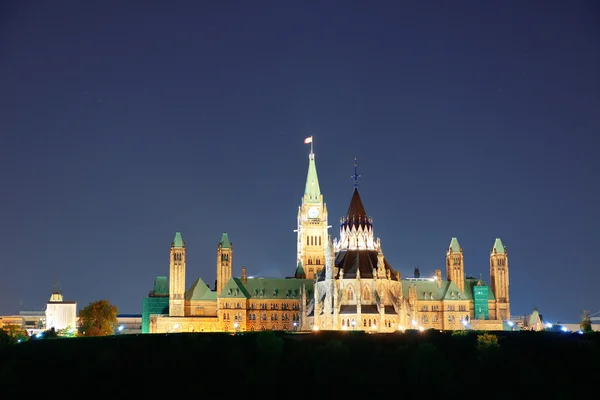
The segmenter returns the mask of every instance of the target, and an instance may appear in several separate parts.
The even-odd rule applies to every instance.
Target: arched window
[[[347,290],[347,295],[348,301],[353,301],[354,299],[354,291],[352,286],[350,285]]]
[[[369,285],[365,285],[363,289],[362,298],[363,299],[366,301],[370,301],[371,299],[371,291]]]

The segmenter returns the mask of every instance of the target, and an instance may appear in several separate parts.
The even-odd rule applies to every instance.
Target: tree
[[[585,333],[592,332],[592,326],[590,314],[588,310],[584,310],[581,319],[580,327],[583,332]]]
[[[3,328],[3,329],[8,335],[14,343],[26,341],[29,339],[29,335],[25,329],[17,325],[8,325]]]
[[[80,324],[79,331],[82,336],[103,336],[112,335],[118,322],[117,317],[118,311],[117,307],[106,300],[100,300],[91,303],[79,312],[79,322]]]

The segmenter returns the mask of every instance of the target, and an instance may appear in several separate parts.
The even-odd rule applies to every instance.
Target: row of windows
[[[299,310],[299,303],[292,303],[290,308],[290,303],[281,303],[281,307],[279,303],[269,303],[270,310],[279,310],[280,307],[282,311],[283,310]],[[232,309],[230,308],[238,309],[242,309],[242,303],[240,302],[230,304],[229,302],[225,302],[223,306],[224,309]],[[266,303],[259,303],[259,310],[265,310],[268,308]],[[256,308],[256,304],[251,303],[248,308],[252,310]]]
[[[320,257],[312,258],[314,257],[308,257],[307,260],[307,265],[321,265],[321,261]]]
[[[425,324],[429,323],[430,318],[426,315],[422,315],[421,318],[421,324]],[[438,315],[435,315],[431,316],[431,322],[434,323],[438,323],[439,321],[439,317]],[[455,315],[451,315],[449,316],[448,317],[448,322],[452,323],[456,322],[456,317]],[[469,319],[468,315],[463,316],[465,317],[460,318],[460,321],[468,321]]]
[[[422,305],[420,311],[426,312],[430,310],[428,305]],[[458,307],[458,311],[467,311],[467,306],[465,305],[459,305]],[[431,311],[440,311],[439,309],[439,305],[431,305]],[[453,305],[448,305],[447,307],[447,311],[455,311],[455,306]]]
[[[258,314],[258,315],[261,321],[267,321],[268,317],[266,313]],[[248,315],[248,319],[251,321],[255,321],[257,317],[257,314],[253,313],[252,313]],[[280,318],[278,314],[270,314],[270,320],[272,321],[276,321]],[[281,320],[284,321],[288,321],[291,317],[286,313],[285,313],[281,315]],[[291,315],[292,321],[299,321],[299,315],[297,314],[293,314]]]
[[[367,318],[363,319],[363,327],[366,328],[372,328],[376,327],[377,324],[376,319],[365,319]],[[356,326],[356,321],[353,319],[343,319],[342,322],[342,328],[346,327],[353,328]],[[392,321],[390,320],[384,320],[384,326],[388,328],[390,328],[394,325]]]
[[[180,332],[184,331],[180,323],[173,326],[169,324],[167,327],[167,333]],[[196,332],[194,327],[191,323],[188,327],[188,332]],[[216,327],[213,323],[210,327],[210,332],[216,332]],[[224,325],[224,331],[227,332],[231,331],[229,325]],[[205,327],[202,323],[199,329],[199,332],[205,332]],[[294,322],[292,326],[294,330],[298,330],[298,323]],[[283,325],[282,330],[286,331],[289,330],[288,325]],[[267,330],[266,326],[262,325],[259,329],[263,331]],[[273,325],[270,330],[278,330],[277,325]],[[255,331],[255,327],[251,326],[249,331]],[[234,325],[234,329],[239,329],[239,325]]]
[[[321,236],[307,236],[306,239],[306,243],[307,245],[320,246],[322,245]]]

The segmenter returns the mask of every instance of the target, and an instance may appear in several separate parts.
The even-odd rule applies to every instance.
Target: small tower
[[[510,318],[509,282],[508,259],[507,250],[500,238],[496,238],[495,242],[490,254],[490,285],[495,296],[496,300],[496,319],[500,319],[505,320]]]
[[[455,283],[462,292],[464,292],[464,260],[463,251],[456,237],[453,237],[447,250],[446,255],[446,273],[447,279]]]
[[[225,286],[232,276],[232,244],[229,239],[227,233],[223,231],[222,237],[217,248],[217,256],[216,271],[217,281],[216,290],[218,296],[223,288]]]
[[[170,254],[169,305],[169,316],[184,316],[184,301],[185,285],[186,263],[186,253],[185,244],[179,231],[177,231],[174,239],[171,245]]]

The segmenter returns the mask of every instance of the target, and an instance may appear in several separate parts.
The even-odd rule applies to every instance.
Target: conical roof
[[[358,188],[355,187],[353,193],[345,218],[342,223],[343,225],[356,226],[370,226],[371,224],[367,215],[359,193]]]

